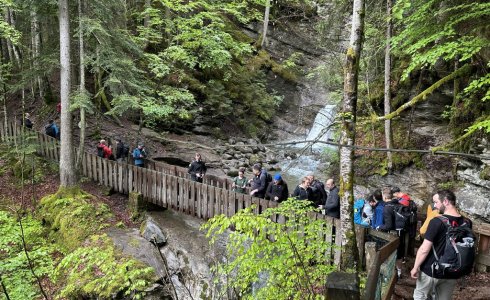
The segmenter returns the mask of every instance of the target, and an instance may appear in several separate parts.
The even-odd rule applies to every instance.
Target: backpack
[[[471,272],[475,258],[475,249],[474,245],[475,237],[470,227],[470,221],[464,218],[464,222],[460,225],[452,225],[447,217],[443,216],[436,216],[446,225],[447,229],[444,250],[444,252],[439,258],[433,245],[432,247],[433,253],[436,259],[432,266],[433,277],[440,278],[445,278],[456,279],[468,274]]]
[[[273,181],[272,175],[268,173],[265,171],[264,170],[266,177],[266,188],[268,187],[269,183]]]
[[[103,147],[102,147],[98,145],[97,148],[97,156],[102,157],[104,157],[104,152]]]
[[[52,137],[56,137],[56,132],[53,126],[51,125],[47,125],[45,129],[46,136],[47,135]]]
[[[384,222],[383,213],[384,208],[385,206],[385,202],[381,201],[379,202],[378,202],[374,210],[374,213],[372,221],[371,227],[375,229],[379,226],[382,226]]]
[[[407,206],[399,204],[395,204],[393,209],[395,225],[395,229],[399,231],[399,230],[403,230],[408,231],[417,221],[416,213],[417,211],[417,207],[413,200],[409,200],[409,205]]]
[[[363,199],[360,199],[356,200],[353,207],[354,213],[354,223],[357,224],[361,225],[362,221],[362,214],[365,203],[365,200]]]
[[[123,143],[122,156],[123,157],[127,157],[129,154],[129,146],[128,146],[124,144]]]

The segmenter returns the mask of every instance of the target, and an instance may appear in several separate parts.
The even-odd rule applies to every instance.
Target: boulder
[[[154,243],[158,246],[162,246],[167,242],[167,238],[165,234],[164,234],[162,230],[152,217],[148,216],[146,220],[142,223],[141,228],[141,235],[148,241]]]

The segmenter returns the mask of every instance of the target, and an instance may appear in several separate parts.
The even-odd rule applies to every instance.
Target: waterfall
[[[323,150],[328,149],[336,150],[336,146],[329,145],[322,143],[316,143],[310,146],[299,158],[279,162],[279,166],[286,172],[282,172],[284,177],[290,185],[291,193],[294,188],[304,176],[311,174],[322,177],[321,169],[325,166],[321,166],[321,165],[319,156]],[[307,141],[313,140],[326,141],[333,137],[333,130],[327,128],[334,122],[336,110],[335,112],[336,105],[328,104],[320,110],[317,114],[310,130],[304,140]],[[308,143],[300,143],[293,146],[297,149],[303,149]],[[322,178],[323,181],[326,178]]]

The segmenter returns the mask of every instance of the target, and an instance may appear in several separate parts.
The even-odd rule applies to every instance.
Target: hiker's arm
[[[417,278],[421,264],[424,262],[428,255],[431,250],[433,243],[430,241],[426,239],[425,238],[422,244],[417,252],[415,261],[413,269],[411,270],[411,274],[412,278]]]

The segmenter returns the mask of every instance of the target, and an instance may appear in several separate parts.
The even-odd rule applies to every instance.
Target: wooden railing
[[[178,167],[164,163],[150,160],[146,160],[146,168],[137,167],[127,163],[108,160],[86,151],[83,155],[81,174],[123,194],[134,192],[140,193],[145,200],[159,206],[175,210],[199,218],[206,220],[220,214],[231,216],[242,209],[255,205],[255,212],[260,213],[268,208],[278,206],[277,202],[254,197],[228,190],[231,186],[230,180],[207,175],[203,183],[194,182],[189,179],[186,168]],[[0,122],[0,137],[2,142],[18,143],[22,137],[29,137],[36,142],[38,154],[52,160],[59,161],[59,142],[55,139],[44,134],[23,128],[14,122],[9,122],[6,126]],[[380,289],[372,286],[373,282],[377,283],[381,266],[396,250],[398,239],[388,234],[374,232],[373,234],[388,241],[387,245],[381,248],[369,273],[364,299],[376,299],[375,295],[380,296]],[[333,234],[340,231],[340,220],[318,213],[311,213],[310,218],[324,221],[325,225],[324,235],[325,241],[332,245],[326,255],[333,264],[339,265],[341,258],[341,234]],[[358,236],[358,245],[363,261],[364,253],[364,241],[368,230],[361,227],[356,227],[356,236]],[[388,289],[384,291],[381,299],[388,299],[394,288],[395,280],[390,280]],[[285,219],[278,216],[273,221],[283,223]]]

